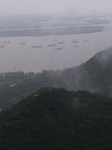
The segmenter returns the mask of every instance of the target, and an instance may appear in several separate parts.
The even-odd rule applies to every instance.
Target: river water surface
[[[102,32],[98,33],[79,34],[75,35],[60,35],[54,36],[34,37],[1,37],[0,40],[0,73],[5,72],[13,71],[34,72],[40,72],[45,69],[48,70],[55,70],[59,69],[60,70],[71,67],[80,65],[81,64],[85,62],[98,52],[102,50],[104,50],[110,47],[112,47],[112,32]],[[25,41],[25,44],[20,44]]]

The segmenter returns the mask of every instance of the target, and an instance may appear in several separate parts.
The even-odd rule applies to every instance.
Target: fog
[[[57,15],[101,15],[112,14],[112,8],[111,10],[112,2],[111,0],[68,0],[70,1],[66,0],[0,0],[0,14],[3,15],[20,15],[24,14],[42,15],[48,14]]]
[[[100,51],[108,48],[112,46],[111,42],[112,36],[112,29],[111,24],[112,16],[112,9],[111,11],[112,1],[110,0],[97,0],[99,1],[93,0],[60,0],[27,0],[10,0],[6,2],[6,0],[0,0],[0,52],[1,54],[0,59],[2,63],[0,65],[0,72],[12,71],[16,71],[21,70],[25,72],[31,71],[36,72],[40,72],[45,69],[52,69],[52,70],[68,68],[75,66],[77,66],[86,61],[95,54]],[[21,42],[25,42],[25,44],[20,45]],[[56,45],[56,47],[53,47],[52,43]]]

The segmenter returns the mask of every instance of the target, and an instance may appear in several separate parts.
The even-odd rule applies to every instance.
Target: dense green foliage
[[[3,111],[7,109],[5,108],[8,108],[13,105],[20,101],[23,97],[27,97],[28,95],[32,93],[36,90],[42,87],[50,86],[53,85],[52,79],[50,79],[49,74],[45,72],[35,74],[31,72],[32,73],[24,74],[23,72],[19,74],[18,73],[14,73],[5,75],[5,77],[1,77],[0,80],[0,107],[1,107]],[[13,84],[15,84],[15,86],[11,87],[9,86]]]
[[[20,102],[8,109],[0,115],[0,150],[23,150],[27,149],[34,150],[90,150],[107,150],[107,149],[111,150],[112,146],[112,99],[107,97],[102,96],[98,94],[94,94],[84,91],[78,91],[76,92],[72,91],[68,91],[62,88],[59,89],[55,88],[42,88],[37,91],[26,98],[23,98]],[[36,93],[40,96],[35,97],[32,95]]]

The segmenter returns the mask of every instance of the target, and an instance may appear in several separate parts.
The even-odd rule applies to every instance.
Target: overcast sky
[[[74,14],[78,15],[83,14],[91,14],[89,15],[96,14],[107,14],[111,13],[112,15],[112,0],[0,0],[0,14],[3,15],[24,14],[38,14],[36,15],[45,14],[53,14],[70,15]]]

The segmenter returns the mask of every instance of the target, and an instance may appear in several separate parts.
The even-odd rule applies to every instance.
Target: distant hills
[[[112,140],[111,142],[112,132],[112,98],[108,98],[97,94],[93,94],[89,92],[85,91],[79,91],[75,92],[66,90],[62,88],[59,89],[55,88],[43,88],[36,91],[26,98],[24,98],[18,103],[7,110],[0,115],[0,149],[3,150],[27,150],[25,149],[32,150],[63,150],[61,149],[70,150],[75,150],[73,149],[82,150],[94,150],[98,149],[107,150],[107,149],[111,150],[112,146]]]
[[[78,90],[84,90],[92,92],[94,92],[107,96],[112,96],[112,47],[108,49],[100,52],[95,55],[86,62],[82,64],[79,66],[68,69],[61,71],[59,70],[55,71],[49,70],[45,70],[41,73],[29,73],[29,75],[23,74],[25,73],[19,74],[13,74],[10,76],[7,75],[6,77],[2,79],[1,83],[3,84],[4,81],[4,86],[0,86],[0,107],[4,110],[20,101],[23,97],[26,97],[36,90],[43,87],[49,87],[64,88],[70,91],[71,90],[77,91]],[[13,87],[9,87],[7,83],[9,83],[11,82],[16,85]]]

